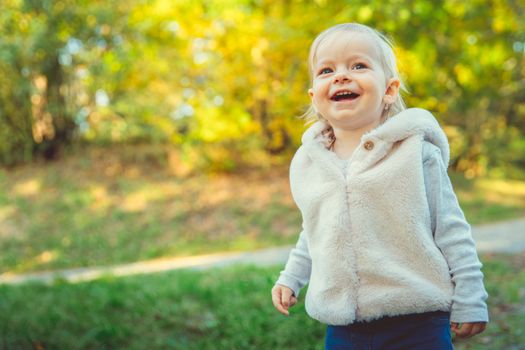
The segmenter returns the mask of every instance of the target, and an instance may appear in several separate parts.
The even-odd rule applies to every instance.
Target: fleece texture
[[[291,162],[290,177],[292,195],[303,216],[303,229],[299,240],[277,282],[293,289],[296,295],[307,282],[306,309],[311,317],[327,324],[344,325],[359,321],[369,321],[382,317],[441,310],[452,312],[451,320],[457,322],[487,321],[488,317],[485,301],[487,295],[482,282],[483,276],[470,231],[451,188],[446,171],[449,160],[449,148],[446,136],[433,116],[427,111],[420,109],[408,109],[394,116],[362,137],[360,146],[355,150],[343,174],[333,157],[334,153],[326,148],[327,141],[322,132],[329,126],[323,121],[316,122],[303,134],[302,143]],[[424,169],[435,169],[436,176],[447,178],[439,180],[449,186],[429,184]],[[457,210],[449,210],[450,202]]]

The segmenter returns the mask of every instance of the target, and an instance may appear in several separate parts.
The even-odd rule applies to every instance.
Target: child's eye
[[[363,63],[359,63],[355,64],[352,68],[353,69],[365,69],[368,67]]]
[[[320,70],[318,74],[320,75],[324,74],[328,74],[332,72],[332,69],[330,68],[324,68]]]

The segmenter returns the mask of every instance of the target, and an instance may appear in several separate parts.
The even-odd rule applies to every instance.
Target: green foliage
[[[44,151],[70,141],[73,136],[96,143],[135,142],[170,143],[194,147],[198,153],[211,147],[229,155],[218,168],[232,169],[237,165],[234,153],[252,152],[251,143],[255,139],[256,147],[274,155],[295,149],[303,129],[296,117],[304,112],[309,102],[306,60],[310,43],[320,31],[337,23],[355,21],[364,23],[386,33],[395,40],[402,73],[409,86],[408,105],[431,109],[446,127],[453,143],[452,166],[470,177],[486,174],[523,177],[525,114],[525,7],[522,1],[479,0],[466,2],[455,0],[426,1],[418,0],[332,2],[326,1],[194,1],[142,0],[102,2],[98,1],[5,1],[0,19],[1,90],[0,95],[0,128],[12,135],[0,142],[0,162],[7,163],[26,158],[35,150]],[[236,151],[227,150],[232,143],[240,145]],[[41,80],[48,84],[39,88]]]
[[[0,15],[0,58],[1,87],[0,96],[0,129],[5,136],[0,143],[0,163],[10,164],[31,158],[35,154],[42,154],[47,158],[55,158],[64,146],[71,142],[79,126],[86,102],[90,98],[83,82],[83,66],[90,65],[99,59],[100,53],[108,48],[106,27],[111,18],[122,13],[121,6],[113,6],[109,3],[90,2],[60,1],[21,1],[7,0],[2,2],[2,15]]]
[[[109,277],[94,282],[74,284],[58,281],[52,285],[28,284],[20,286],[0,286],[1,301],[0,306],[0,344],[8,348],[44,348],[91,349],[200,349],[320,349],[323,345],[325,326],[307,316],[304,307],[304,290],[289,317],[282,316],[271,305],[270,290],[282,267],[264,268],[245,266],[199,272],[182,271],[122,278]],[[491,322],[484,333],[466,341],[454,341],[457,349],[510,349],[525,343],[525,336],[521,326],[525,320],[522,312],[525,302],[523,295],[525,277],[523,256],[508,256],[499,255],[480,257],[484,264],[485,282],[490,295],[489,308]]]
[[[33,148],[30,97],[30,82],[26,79],[27,73],[25,62],[21,59],[24,55],[24,48],[22,44],[22,38],[13,34],[18,32],[17,23],[20,19],[13,10],[8,7],[1,10],[0,17],[0,141],[0,164],[10,164],[31,159]]]

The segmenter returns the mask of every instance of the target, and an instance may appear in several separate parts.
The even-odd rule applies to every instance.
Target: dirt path
[[[288,256],[290,249],[294,246],[285,246],[249,252],[231,252],[181,258],[165,258],[107,267],[84,268],[22,274],[15,274],[5,273],[0,276],[0,284],[17,284],[32,281],[37,281],[45,283],[51,283],[57,279],[62,279],[73,283],[92,280],[108,275],[118,276],[151,273],[185,268],[198,269],[204,269],[242,263],[262,266],[284,264]],[[499,253],[515,253],[525,251],[525,218],[516,220],[477,226],[473,227],[473,235],[480,253],[490,252]]]

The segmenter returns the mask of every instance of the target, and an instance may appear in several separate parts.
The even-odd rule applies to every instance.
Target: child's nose
[[[338,71],[334,76],[334,83],[345,83],[350,81],[349,75],[348,75],[346,71]]]

